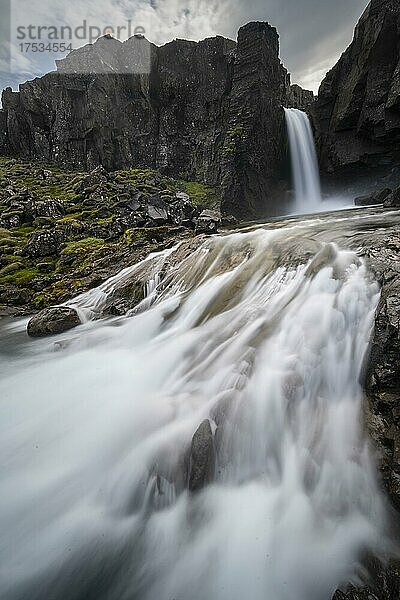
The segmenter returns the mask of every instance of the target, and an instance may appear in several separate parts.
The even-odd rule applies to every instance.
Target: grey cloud
[[[148,38],[156,43],[164,43],[176,37],[184,37],[197,40],[209,36],[220,34],[235,39],[238,27],[252,20],[265,20],[276,26],[280,34],[282,60],[292,75],[292,80],[315,90],[324,74],[334,63],[350,41],[355,24],[367,4],[367,0],[254,0],[250,3],[237,0],[68,0],[11,0],[14,23],[28,22],[66,24],[76,26],[86,18],[100,25],[120,25],[130,18],[135,24],[144,26]],[[15,83],[34,74],[49,71],[54,65],[52,56],[36,56],[33,63],[23,71],[0,75],[0,82]]]

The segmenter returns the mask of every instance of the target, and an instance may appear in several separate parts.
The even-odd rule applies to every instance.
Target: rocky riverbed
[[[369,359],[364,371],[365,391],[364,414],[365,427],[371,436],[380,474],[380,485],[389,499],[390,535],[395,543],[398,538],[397,527],[400,498],[399,474],[400,421],[398,417],[399,385],[400,315],[399,294],[400,262],[399,211],[380,208],[366,208],[315,216],[310,218],[278,219],[263,226],[255,225],[242,229],[232,236],[227,232],[215,238],[195,234],[198,225],[194,219],[189,226],[181,223],[179,231],[170,224],[150,227],[151,232],[173,227],[174,234],[161,242],[173,246],[179,239],[180,245],[159,262],[158,292],[161,305],[165,301],[164,328],[168,329],[181,314],[191,318],[194,309],[193,335],[197,335],[211,321],[234,310],[237,302],[247,302],[244,292],[255,293],[248,275],[254,272],[278,273],[288,267],[295,269],[311,262],[305,274],[311,281],[327,266],[333,265],[333,277],[342,280],[341,270],[346,263],[361,268],[357,257],[339,259],[335,247],[355,252],[366,260],[372,278],[378,281],[381,289]],[[230,433],[229,424],[236,411],[236,405],[229,394],[226,398],[218,396],[214,405],[201,419],[190,421],[185,443],[179,448],[178,459],[171,472],[159,457],[152,467],[151,476],[155,477],[152,492],[163,503],[174,502],[167,481],[173,482],[177,495],[190,492],[193,511],[201,494],[229,468],[232,448],[226,445],[226,439],[235,440],[235,427]],[[368,555],[362,558],[362,577],[369,573],[371,583],[366,587],[356,586],[336,592],[336,600],[397,600],[399,591],[399,563],[394,560],[387,566]],[[97,318],[112,315],[124,315],[142,301],[144,285],[153,272],[150,261],[116,279],[115,285],[105,288]],[[96,342],[96,329],[91,333],[90,327],[54,339],[58,349],[70,360],[79,349],[79,344],[102,344],[100,336]],[[211,290],[212,303],[199,304],[201,296],[196,300],[196,290],[208,279],[223,283],[227,274],[233,274],[236,268],[244,268],[243,274],[225,283],[217,298]],[[239,392],[251,374],[253,359],[249,354],[236,381]],[[252,339],[255,348],[275,330],[262,327]],[[107,252],[113,251],[116,242],[104,241],[104,256],[112,265],[112,272],[119,267]],[[190,362],[200,352],[201,360],[209,363],[200,343],[184,358]],[[63,308],[63,317],[68,326],[77,325],[74,309]],[[89,296],[85,302],[85,294],[73,307],[89,306],[95,302],[97,295]],[[284,385],[287,394],[294,393],[297,384],[296,379]],[[135,259],[130,248],[126,246],[124,256],[126,261]],[[145,244],[140,248],[139,258],[143,257],[152,247]],[[32,340],[29,344],[52,344],[52,337],[45,340]],[[97,171],[89,177],[108,179],[109,175]],[[47,318],[47,334],[52,333],[52,318]],[[121,335],[130,319],[121,319]],[[54,254],[54,261],[61,261],[64,246],[58,254]],[[142,304],[141,318],[146,319],[146,305]],[[50,231],[58,231],[58,216]],[[279,298],[279,277],[276,290],[272,288]],[[136,231],[147,231],[146,227],[136,227]],[[63,276],[75,279],[65,271]],[[235,340],[234,334],[226,340]],[[249,274],[244,267],[248,263]],[[99,321],[95,327],[102,328]]]

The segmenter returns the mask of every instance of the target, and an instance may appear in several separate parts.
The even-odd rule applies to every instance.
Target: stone
[[[147,214],[149,218],[157,224],[164,224],[168,222],[168,207],[166,203],[157,196],[155,196],[148,199],[146,209]]]
[[[143,282],[139,281],[129,281],[115,289],[111,297],[103,309],[103,313],[118,316],[124,315],[135,308],[144,298],[145,292],[145,286]]]
[[[47,308],[41,311],[32,317],[28,323],[27,330],[28,335],[32,337],[42,337],[62,333],[71,329],[81,324],[78,314],[75,309],[65,306],[57,306],[55,307]]]
[[[221,223],[221,212],[214,210],[203,210],[199,216],[196,221],[196,227],[195,229],[196,233],[201,233],[212,234],[217,232],[218,227]]]
[[[37,264],[37,269],[42,273],[48,273],[52,271],[53,270],[53,266],[52,263],[46,262],[41,262]]]
[[[400,281],[396,279],[383,285],[381,299],[376,313],[375,326],[367,372],[367,382],[366,387],[368,395],[367,424],[381,454],[381,473],[387,489],[394,505],[400,510],[400,488],[398,481],[400,474],[400,415],[397,411],[400,399]]]
[[[25,250],[25,254],[31,258],[39,258],[58,254],[62,244],[65,239],[65,235],[60,231],[49,231],[45,230],[34,233],[29,241]]]
[[[190,458],[190,467],[188,487],[191,492],[197,492],[204,488],[207,484],[211,482],[214,476],[215,460],[214,441],[210,422],[207,418],[200,425],[193,436],[191,445]]]
[[[2,276],[9,274],[10,274],[23,268],[23,264],[20,262],[13,262],[2,268],[1,273]]]

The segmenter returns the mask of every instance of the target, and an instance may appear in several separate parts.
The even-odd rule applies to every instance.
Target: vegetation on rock
[[[203,209],[219,207],[219,198],[216,190],[196,182],[179,181],[163,176],[151,169],[129,169],[108,173],[100,166],[90,173],[64,171],[58,166],[28,162],[10,157],[0,157],[0,305],[18,307],[25,312],[63,302],[80,292],[99,284],[122,268],[151,252],[174,243],[176,237],[192,235]]]

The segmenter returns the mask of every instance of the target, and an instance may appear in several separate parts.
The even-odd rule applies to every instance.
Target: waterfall
[[[194,251],[185,254],[183,246],[157,254],[71,303],[87,313],[98,311],[118,284],[146,265],[152,282],[145,306],[131,317],[89,321],[59,338],[19,341],[16,349],[0,335],[0,394],[3,415],[0,424],[1,483],[0,514],[1,541],[0,596],[9,600],[88,600],[190,600],[294,600],[330,600],[338,585],[357,578],[359,558],[368,550],[379,553],[384,542],[384,508],[360,420],[362,393],[359,381],[380,291],[357,254],[320,241],[320,231],[292,225],[271,230],[257,229],[208,238]],[[196,494],[187,492],[188,454],[193,434],[204,419],[210,420],[216,461],[212,484]]]
[[[296,212],[302,214],[315,212],[320,209],[321,201],[321,191],[318,164],[313,135],[309,119],[306,113],[297,109],[285,109],[285,114],[289,138],[293,177],[295,188],[295,200]]]

